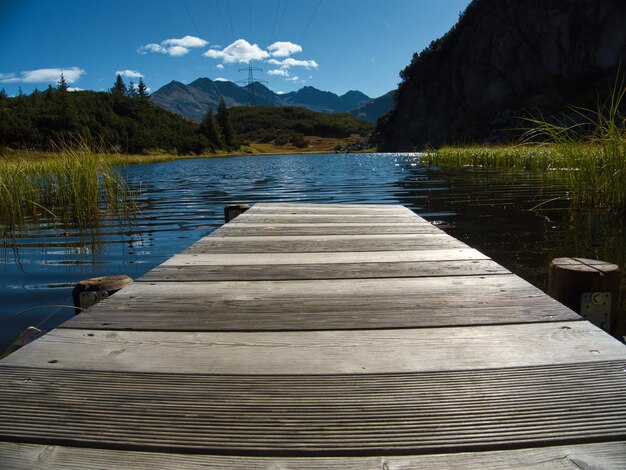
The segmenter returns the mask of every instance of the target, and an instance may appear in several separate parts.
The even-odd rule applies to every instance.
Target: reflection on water
[[[133,226],[120,226],[116,219],[104,219],[98,227],[82,233],[58,226],[52,220],[16,233],[14,240],[4,240],[2,281],[0,285],[0,321],[14,313],[38,307],[6,322],[0,326],[0,353],[26,326],[39,324],[52,314],[42,327],[51,328],[73,315],[72,309],[57,306],[71,303],[71,289],[78,280],[101,275],[124,274],[136,278],[223,224],[223,206],[235,202],[264,202],[369,203],[403,204],[429,220],[442,224],[449,233],[490,256],[514,272],[545,289],[548,262],[556,256],[580,256],[603,259],[621,264],[624,260],[623,221],[600,215],[572,214],[568,211],[565,190],[557,183],[524,173],[466,169],[446,170],[421,166],[417,154],[354,154],[250,157],[183,160],[130,167],[128,171],[129,184],[138,194],[139,213]],[[529,209],[552,198],[533,212]]]

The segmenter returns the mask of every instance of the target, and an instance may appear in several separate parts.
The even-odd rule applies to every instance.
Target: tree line
[[[222,101],[216,115],[208,116],[200,126],[180,116],[162,109],[151,103],[147,86],[141,77],[137,84],[125,82],[119,73],[112,87],[107,92],[81,91],[71,91],[62,74],[55,88],[51,84],[43,91],[35,89],[29,96],[20,91],[16,97],[8,97],[4,89],[0,90],[0,146],[16,149],[52,150],[77,137],[95,147],[106,148],[121,152],[138,154],[159,151],[182,154],[197,154],[222,150],[234,150],[238,147],[226,105]]]
[[[3,148],[20,149],[53,150],[78,138],[96,148],[134,154],[161,152],[180,154],[197,154],[235,150],[248,141],[271,142],[281,145],[289,142],[298,147],[306,147],[308,143],[303,136],[344,137],[354,134],[366,134],[372,131],[372,125],[349,114],[326,114],[295,107],[241,107],[229,109],[222,98],[215,112],[210,107],[200,123],[196,123],[158,107],[151,102],[148,88],[141,77],[137,84],[124,82],[122,76],[118,74],[112,87],[107,92],[71,91],[62,74],[56,87],[49,86],[43,91],[35,90],[28,96],[20,91],[16,97],[9,97],[4,90],[0,90],[0,155]]]

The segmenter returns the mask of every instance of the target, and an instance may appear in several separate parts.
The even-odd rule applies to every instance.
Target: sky
[[[248,78],[247,66],[262,69],[253,71],[255,80],[264,80],[269,88],[281,94],[309,86],[341,95],[350,90],[359,90],[374,98],[396,88],[400,80],[399,72],[410,63],[413,54],[427,47],[430,42],[446,33],[456,22],[470,0],[133,0],[129,1],[109,0],[0,0],[0,86],[10,95],[16,95],[20,87],[27,94],[57,82],[62,71],[71,89],[108,90],[113,84],[117,73],[136,84],[140,76],[152,92],[173,80],[188,83],[200,77],[237,82]]]

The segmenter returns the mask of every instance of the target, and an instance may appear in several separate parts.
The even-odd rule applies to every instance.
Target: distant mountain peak
[[[207,77],[200,77],[186,85],[174,80],[153,93],[151,97],[155,104],[165,109],[182,115],[197,122],[201,121],[209,107],[216,110],[220,100],[223,98],[228,107],[241,106],[249,103],[252,84],[241,86],[226,80],[214,80]],[[287,93],[276,93],[260,82],[254,82],[255,101],[258,106],[298,106],[325,113],[351,112],[371,101],[370,97],[357,90],[351,90],[341,96],[329,91],[323,91],[309,85],[303,87],[296,91]],[[367,114],[360,113],[361,117],[365,115],[370,122],[374,122],[378,115],[373,119]]]

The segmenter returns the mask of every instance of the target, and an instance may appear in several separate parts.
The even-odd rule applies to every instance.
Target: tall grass
[[[616,81],[610,92],[608,100],[595,110],[572,108],[575,113],[575,119],[565,119],[556,122],[541,118],[527,120],[534,126],[524,134],[521,144],[508,146],[448,147],[426,153],[422,160],[437,165],[490,167],[495,168],[514,168],[556,174],[566,187],[573,207],[586,207],[626,212],[626,120],[620,113],[621,104],[626,93],[626,88],[623,81]]]
[[[545,171],[555,167],[555,154],[550,148],[531,145],[485,145],[481,146],[458,147],[448,146],[435,150],[430,150],[422,157],[423,161],[436,165],[449,166],[466,166],[484,168],[513,168],[532,171]]]
[[[547,141],[563,169],[561,175],[570,192],[573,206],[600,208],[618,211],[626,211],[626,120],[620,113],[620,107],[626,92],[623,80],[616,81],[610,91],[608,100],[594,111],[581,108],[573,108],[578,118],[577,123],[562,122],[553,123],[543,119],[529,119],[536,127],[527,132],[525,136],[526,140]]]
[[[135,210],[125,179],[103,154],[98,154],[82,142],[73,142],[73,144],[60,147],[52,157],[44,159],[13,158],[7,159],[0,157],[0,226],[5,233],[42,217],[59,219],[65,223],[80,228],[84,228],[96,225],[103,213],[130,214]]]

